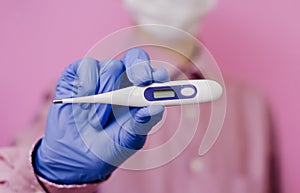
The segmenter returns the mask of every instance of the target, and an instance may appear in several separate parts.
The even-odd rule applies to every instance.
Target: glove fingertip
[[[156,82],[166,82],[170,81],[170,79],[169,75],[167,71],[164,67],[157,67],[159,68],[154,69],[152,73],[153,81]]]
[[[151,59],[150,58],[146,51],[142,50],[144,49],[138,48],[132,48],[127,51],[122,59],[123,62],[130,64],[132,64],[136,59],[147,60],[147,61]]]
[[[164,109],[164,106],[160,105],[152,105],[154,106],[150,106],[146,107],[148,108],[149,115],[151,116],[155,116],[163,113]]]
[[[164,111],[164,106],[156,105],[152,106],[143,107],[143,108],[138,110],[134,116],[135,121],[139,122],[140,123],[145,123],[156,117],[161,117]]]

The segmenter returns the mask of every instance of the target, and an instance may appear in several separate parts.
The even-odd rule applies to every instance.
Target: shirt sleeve
[[[30,164],[30,155],[29,151],[30,147],[20,146],[13,146],[9,147],[0,148],[0,192],[12,193],[19,192],[43,192],[42,189],[36,179]]]
[[[34,172],[37,180],[40,185],[46,193],[92,193],[98,192],[97,191],[101,182],[90,183],[80,184],[74,184],[70,185],[58,184],[51,182],[37,175],[34,168],[34,162],[36,153],[35,153],[41,142],[41,140],[39,140],[34,147],[31,156],[31,161],[32,169]]]
[[[32,166],[32,162],[35,151],[35,147],[37,147],[40,142],[39,140],[34,147],[18,146],[5,147],[0,149],[0,192],[11,193],[19,192],[30,193],[39,193],[43,192],[50,193],[59,193],[63,192],[66,193],[70,192],[75,193],[92,193],[97,192],[100,183],[96,183],[73,185],[66,185],[56,184],[48,181],[36,175],[34,171],[34,167]]]
[[[53,97],[53,91],[52,89],[44,93],[43,103],[36,114],[31,124],[17,135],[13,141],[14,145],[0,148],[0,192],[11,193],[21,192],[24,193],[39,193],[43,192],[50,193],[58,193],[62,192],[66,193],[70,192],[75,193],[92,193],[97,192],[100,183],[95,183],[75,185],[61,185],[50,182],[40,177],[34,172],[34,168],[32,162],[36,147],[38,147],[41,138],[44,132],[44,126],[46,123],[48,110],[51,104],[51,100]]]

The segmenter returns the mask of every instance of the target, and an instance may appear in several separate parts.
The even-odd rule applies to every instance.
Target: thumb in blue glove
[[[164,109],[162,106],[155,106],[138,108],[114,106],[103,104],[57,104],[51,106],[48,115],[46,129],[46,133],[40,145],[37,149],[35,159],[35,168],[39,175],[55,183],[68,184],[78,184],[104,180],[122,163],[132,155],[144,145],[147,135],[151,128],[161,120]],[[128,51],[121,61],[114,60],[99,62],[93,59],[85,59],[78,61],[66,68],[58,82],[56,89],[55,96],[56,99],[90,95],[108,92],[117,89],[121,86],[130,84],[137,85],[146,85],[156,82],[164,82],[170,79],[165,69],[161,68],[153,69],[150,64],[149,56],[141,49],[136,48]],[[122,75],[126,72],[125,76]]]

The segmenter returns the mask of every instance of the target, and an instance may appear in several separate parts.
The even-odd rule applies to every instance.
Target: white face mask
[[[201,20],[204,15],[216,4],[216,0],[124,0],[125,5],[132,15],[134,19],[137,24],[153,24],[168,25],[173,27],[178,28],[193,35],[197,34],[197,31],[201,25]],[[180,40],[179,33],[173,34],[165,33],[159,29],[159,31],[152,28],[151,27],[152,31],[147,32],[154,36],[161,39],[176,40]]]

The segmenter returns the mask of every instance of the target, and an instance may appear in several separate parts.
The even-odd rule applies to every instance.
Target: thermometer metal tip
[[[61,100],[53,100],[53,104],[62,104],[64,102]]]

